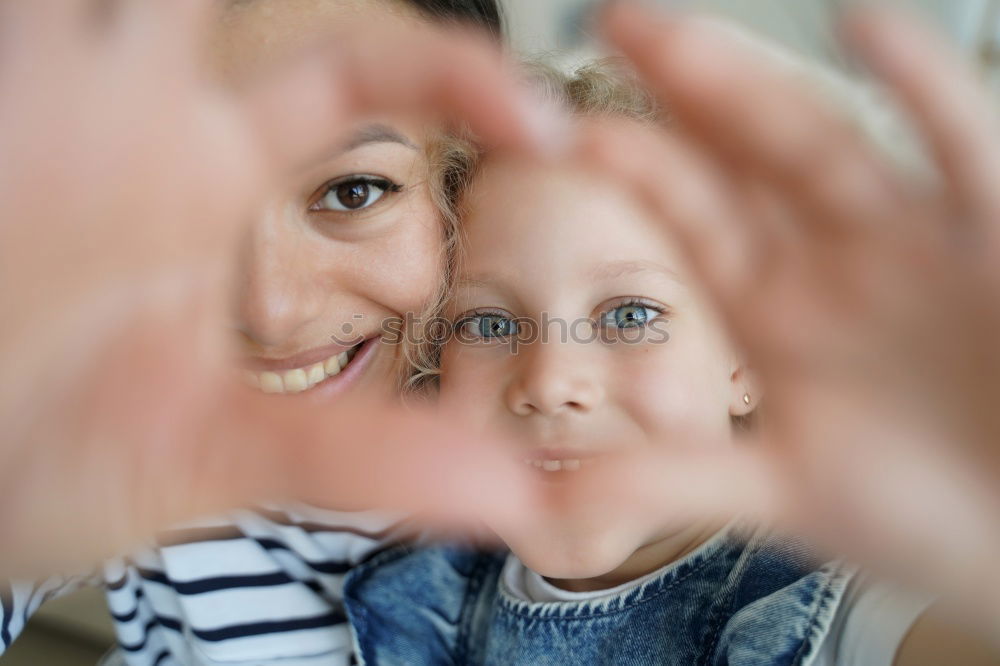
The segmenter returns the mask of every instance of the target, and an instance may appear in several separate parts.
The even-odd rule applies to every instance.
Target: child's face
[[[486,430],[501,433],[520,443],[516,454],[548,480],[559,482],[581,465],[600,464],[599,457],[645,447],[671,446],[679,434],[715,442],[731,438],[731,412],[739,411],[743,377],[718,328],[696,298],[663,231],[628,198],[595,176],[567,169],[495,161],[488,164],[466,203],[472,212],[463,223],[468,242],[448,313],[458,333],[443,349],[441,399],[471,416]],[[572,507],[537,534],[500,535],[531,569],[555,578],[592,578],[617,570],[641,547],[670,536],[660,527],[629,516],[615,517],[614,524],[604,524]],[[533,320],[533,326],[512,323],[517,317]],[[549,335],[548,341],[536,339],[540,329]]]

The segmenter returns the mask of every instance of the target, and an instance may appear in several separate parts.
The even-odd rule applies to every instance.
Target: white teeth
[[[575,471],[580,469],[581,465],[581,461],[578,459],[568,459],[562,461],[562,469],[568,471]]]
[[[561,461],[557,460],[544,460],[542,463],[542,470],[549,472],[553,472],[561,470],[562,466]]]
[[[300,392],[305,390],[308,386],[307,376],[304,370],[300,369],[295,369],[286,371],[283,376],[285,392]]]
[[[243,378],[245,383],[266,393],[298,393],[312,388],[327,379],[340,373],[350,362],[356,354],[356,347],[352,349],[306,367],[293,369],[282,372],[263,372],[243,371]]]
[[[266,393],[284,393],[284,388],[282,379],[278,374],[271,372],[262,372],[259,377],[259,382],[261,390]]]
[[[327,378],[323,363],[317,363],[307,369],[307,381],[310,388]]]

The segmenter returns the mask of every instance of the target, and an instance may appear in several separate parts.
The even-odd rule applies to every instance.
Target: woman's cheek
[[[429,200],[420,200],[394,212],[402,216],[402,222],[390,233],[371,242],[364,256],[360,259],[372,299],[380,302],[390,310],[404,317],[408,314],[420,314],[428,302],[436,296],[442,286],[444,234],[441,220],[437,210]]]

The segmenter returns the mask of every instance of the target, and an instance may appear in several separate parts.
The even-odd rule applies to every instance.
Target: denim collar
[[[500,585],[497,600],[500,611],[534,619],[582,619],[619,613],[648,602],[670,592],[671,589],[696,574],[718,557],[731,552],[735,545],[741,550],[744,544],[737,535],[735,526],[731,524],[721,530],[685,556],[664,566],[651,578],[636,586],[628,586],[621,592],[585,601],[528,602],[514,596],[504,583]]]

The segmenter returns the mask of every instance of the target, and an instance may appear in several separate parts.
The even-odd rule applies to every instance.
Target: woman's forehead
[[[414,10],[398,0],[228,0],[213,40],[213,57],[224,74],[236,78],[245,77],[257,68],[276,62],[296,49],[307,45],[324,31],[334,31],[350,23],[383,23],[388,20],[413,18]]]
[[[297,49],[310,44],[317,34],[355,22],[384,22],[388,20],[412,18],[412,9],[400,0],[226,0],[226,8],[219,23],[213,45],[213,56],[223,76],[236,84],[277,63]],[[403,135],[400,143],[425,144],[427,132],[423,120],[397,114],[383,118],[371,118],[346,131],[349,141],[361,141],[377,129],[383,134]]]

